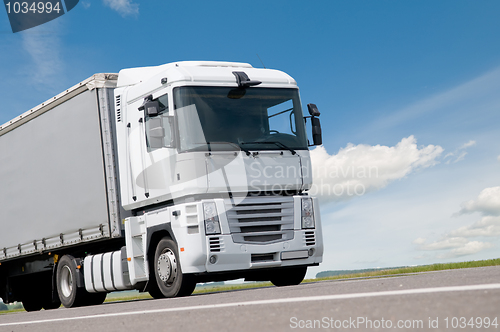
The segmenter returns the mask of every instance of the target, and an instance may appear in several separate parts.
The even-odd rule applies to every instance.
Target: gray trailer
[[[40,278],[40,272],[47,271],[47,277],[51,275],[56,260],[70,248],[73,255],[101,246],[121,248],[124,244],[121,220],[129,215],[120,208],[116,166],[114,152],[116,146],[112,136],[113,92],[117,78],[117,74],[97,74],[23,114],[0,127],[0,265],[0,296],[7,302],[20,299],[27,307],[41,305],[46,308],[60,305],[49,291],[39,295],[39,289],[51,289],[39,283],[52,283],[51,277]]]

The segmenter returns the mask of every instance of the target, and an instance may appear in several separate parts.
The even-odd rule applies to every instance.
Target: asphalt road
[[[145,300],[105,304],[98,306],[27,313],[27,312],[0,315],[0,331],[141,331],[259,331],[336,330],[372,330],[467,331],[480,329],[500,331],[500,266],[446,271],[385,278],[319,282],[279,288],[273,287],[200,295],[183,298],[156,300]]]

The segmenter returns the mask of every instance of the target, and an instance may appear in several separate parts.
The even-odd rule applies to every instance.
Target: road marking
[[[263,300],[227,303],[208,305],[192,306],[172,308],[157,309],[140,311],[124,312],[73,317],[18,322],[6,323],[0,323],[0,327],[5,326],[9,326],[35,324],[69,321],[74,320],[93,319],[124,316],[174,312],[212,309],[242,306],[247,306],[301,302],[321,301],[376,297],[389,296],[412,295],[418,294],[437,293],[450,292],[500,289],[500,283],[494,284],[440,287],[389,291],[345,294],[316,296]]]

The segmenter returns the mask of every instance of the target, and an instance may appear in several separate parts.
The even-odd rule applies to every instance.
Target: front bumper
[[[301,230],[295,231],[294,238],[284,242],[262,245],[240,244],[233,242],[231,235],[226,235],[212,236],[208,237],[208,246],[207,250],[208,254],[205,266],[207,272],[217,272],[254,269],[277,267],[283,267],[303,265],[314,265],[322,262],[323,248],[321,239],[316,230]]]

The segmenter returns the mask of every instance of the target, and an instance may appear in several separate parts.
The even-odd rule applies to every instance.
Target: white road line
[[[47,323],[87,319],[94,319],[112,317],[149,314],[173,312],[226,308],[228,307],[247,306],[300,302],[336,300],[388,296],[412,295],[417,294],[469,291],[500,289],[500,283],[494,284],[440,287],[389,291],[345,294],[316,296],[264,300],[205,305],[181,307],[139,311],[125,312],[93,315],[42,320],[6,323],[0,323],[0,327],[5,326],[10,326]]]

